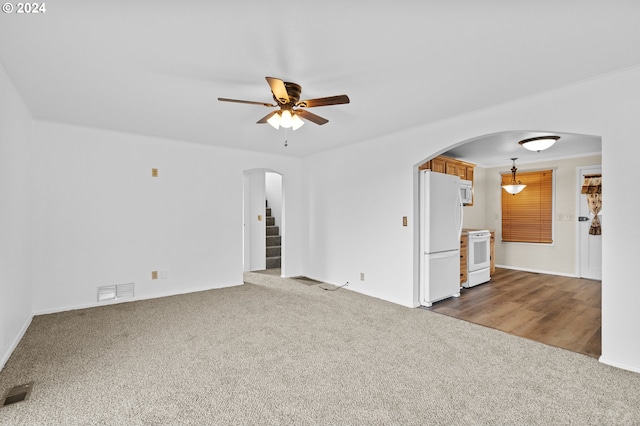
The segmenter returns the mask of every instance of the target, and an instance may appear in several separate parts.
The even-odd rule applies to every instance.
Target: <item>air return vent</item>
[[[111,300],[116,300],[124,298],[134,298],[134,283],[126,283],[124,284],[102,286],[98,287],[98,302],[110,301]]]
[[[10,405],[19,402],[27,400],[29,398],[34,382],[32,382],[22,385],[16,386],[8,390],[4,395],[1,401],[0,407]]]

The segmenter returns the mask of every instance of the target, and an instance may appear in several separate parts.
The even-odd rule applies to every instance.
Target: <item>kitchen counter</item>
[[[486,228],[463,228],[462,230],[462,234],[464,235],[468,234],[468,232],[484,230],[488,230],[490,232],[495,233],[495,231],[494,229]]]

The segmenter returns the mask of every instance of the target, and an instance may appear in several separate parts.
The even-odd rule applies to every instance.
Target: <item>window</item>
[[[527,185],[525,189],[516,195],[511,195],[502,190],[502,242],[521,242],[549,244],[553,242],[553,170],[547,170],[535,171],[518,173],[516,179]],[[502,185],[509,184],[512,178],[512,174],[502,174]]]

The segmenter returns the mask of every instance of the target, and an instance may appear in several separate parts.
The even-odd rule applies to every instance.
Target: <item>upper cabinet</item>
[[[473,181],[473,177],[475,164],[456,159],[443,156],[438,156],[426,162],[419,167],[420,170],[430,169],[434,172],[457,175],[462,179]]]
[[[473,186],[475,164],[444,156],[439,156],[430,160],[419,166],[420,171],[427,169],[435,172],[454,175],[458,176],[462,179],[471,181]],[[465,205],[474,205],[472,203]]]

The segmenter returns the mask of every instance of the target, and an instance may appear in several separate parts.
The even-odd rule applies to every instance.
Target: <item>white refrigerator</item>
[[[435,302],[451,297],[458,297],[460,293],[460,239],[462,230],[463,212],[460,191],[460,178],[456,176],[433,172],[426,170],[420,172],[420,304],[429,307]]]

